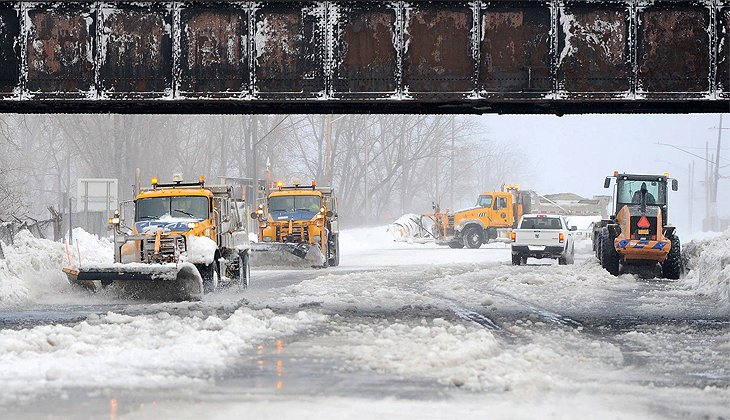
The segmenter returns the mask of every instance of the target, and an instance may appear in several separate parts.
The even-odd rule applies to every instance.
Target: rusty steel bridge
[[[730,106],[730,1],[597,1],[537,0],[515,1],[175,1],[135,2],[118,1],[0,2],[0,112],[261,113],[361,112],[384,113],[544,113],[557,114],[601,112],[632,113],[668,112],[673,113],[729,112]]]

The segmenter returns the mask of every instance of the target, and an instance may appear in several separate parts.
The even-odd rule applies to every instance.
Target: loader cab
[[[666,225],[667,221],[668,203],[668,185],[671,180],[672,190],[676,191],[678,188],[677,180],[668,178],[668,174],[660,175],[647,175],[621,174],[615,173],[613,177],[606,177],[603,187],[608,188],[610,185],[611,178],[615,178],[614,200],[613,218],[625,205],[645,205],[648,207],[658,207],[662,213],[662,224]],[[644,201],[637,201],[636,197],[644,196],[640,193],[642,185],[646,185],[646,198],[650,195],[652,199],[647,199]]]

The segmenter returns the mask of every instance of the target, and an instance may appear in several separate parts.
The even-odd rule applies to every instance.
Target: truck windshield
[[[296,195],[292,196],[281,196],[271,197],[269,200],[269,211],[274,212],[291,212],[298,211],[319,212],[321,205],[321,197],[317,195]]]
[[[492,206],[493,197],[490,195],[480,195],[478,199],[476,206],[479,207],[487,208],[491,208]]]
[[[627,204],[640,204],[642,195],[641,190],[642,184],[646,184],[646,204],[651,205],[662,206],[666,204],[666,183],[658,181],[626,180],[620,178],[617,182],[617,203],[620,207]]]
[[[136,204],[136,214],[135,221],[156,220],[166,216],[177,218],[204,219],[208,219],[208,198],[203,196],[173,196],[171,197],[159,197],[139,199]]]
[[[561,223],[559,218],[537,217],[524,217],[520,226],[521,229],[562,229]]]

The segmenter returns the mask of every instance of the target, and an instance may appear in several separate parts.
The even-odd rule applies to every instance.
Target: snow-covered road
[[[0,263],[0,418],[74,417],[111,418],[360,418],[592,418],[599,419],[728,418],[730,407],[730,291],[726,262],[730,258],[729,233],[708,241],[685,245],[692,270],[680,281],[643,280],[631,275],[611,276],[598,266],[587,242],[581,244],[573,267],[531,259],[528,266],[511,267],[508,246],[496,243],[474,250],[392,242],[384,227],[343,231],[341,266],[325,270],[253,271],[251,288],[243,292],[224,290],[206,296],[202,301],[173,303],[132,301],[110,294],[89,295],[69,288],[58,271],[67,255],[60,245],[22,235],[13,247],[5,247],[6,260]],[[103,262],[107,243],[79,234],[81,257]]]

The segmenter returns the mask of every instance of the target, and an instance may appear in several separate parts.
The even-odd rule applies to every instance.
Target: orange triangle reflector
[[[648,228],[650,227],[650,223],[647,218],[646,216],[642,216],[642,218],[638,221],[637,226],[640,228]]]

